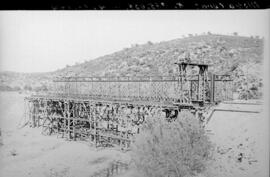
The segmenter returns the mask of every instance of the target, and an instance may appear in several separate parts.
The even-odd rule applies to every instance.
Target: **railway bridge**
[[[179,112],[186,110],[193,112],[201,118],[199,112],[209,106],[218,102],[232,99],[232,80],[230,75],[215,75],[208,72],[209,65],[202,63],[198,63],[183,61],[175,63],[178,68],[178,74],[169,76],[101,77],[58,77],[53,80],[54,88],[45,94],[35,94],[25,98],[25,108],[27,117],[31,127],[42,127],[42,132],[47,135],[54,134],[72,140],[86,140],[97,147],[102,146],[116,146],[122,149],[128,149],[132,140],[133,135],[140,132],[140,127],[147,118],[151,116],[158,116],[170,120],[176,119]],[[196,74],[190,74],[190,71],[196,71]]]

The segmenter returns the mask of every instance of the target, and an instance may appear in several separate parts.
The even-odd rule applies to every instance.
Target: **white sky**
[[[4,70],[22,72],[38,72],[53,71],[64,67],[68,64],[70,65],[88,60],[112,53],[135,44],[142,44],[148,41],[157,42],[180,38],[184,35],[197,33],[198,34],[209,31],[213,33],[226,34],[231,34],[234,32],[244,36],[257,35],[263,37],[267,37],[267,17],[269,20],[269,14],[267,10],[239,10],[193,11],[184,10],[180,11],[0,11],[0,71]]]

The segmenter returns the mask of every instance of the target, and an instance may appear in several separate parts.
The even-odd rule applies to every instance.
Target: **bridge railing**
[[[202,88],[199,88],[199,79],[198,75],[189,75],[182,77],[178,75],[174,75],[172,76],[153,76],[121,77],[63,77],[54,79],[54,88],[53,93],[67,96],[72,95],[85,95],[91,97],[95,97],[103,99],[133,100],[162,101],[170,101],[174,102],[179,101],[185,103],[189,103],[198,100],[199,90]],[[214,101],[218,101],[231,99],[232,95],[232,80],[229,75],[213,75],[212,77],[208,76],[205,81],[204,90],[205,88],[206,100],[210,101],[211,93]]]
[[[163,101],[170,100],[179,99],[178,95],[180,87],[178,77],[176,76],[147,76],[145,77],[84,77],[62,78],[56,78],[54,81],[55,87],[54,92],[60,94],[64,94],[68,95],[73,94],[95,96],[109,98],[107,97],[122,99],[132,99],[136,98],[141,99],[150,99],[165,100]]]

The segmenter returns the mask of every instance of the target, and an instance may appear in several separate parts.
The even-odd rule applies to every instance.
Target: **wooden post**
[[[210,103],[214,103],[215,101],[215,75],[213,74],[210,75],[211,79],[210,92]]]
[[[71,137],[70,124],[70,101],[68,101],[68,107],[67,111],[68,117],[68,138],[70,141]]]
[[[96,129],[97,125],[96,112],[97,111],[96,108],[97,110],[96,105],[93,105],[93,111],[94,125],[94,139],[95,147],[97,147],[97,130]]]
[[[66,101],[63,101],[64,105],[64,113],[63,111],[64,119],[64,124],[62,125],[65,125],[61,128],[63,128],[63,138],[65,136],[66,128],[66,119],[67,109],[67,105]]]
[[[32,114],[32,126],[35,127],[36,127],[36,104],[34,100],[33,102],[33,107],[32,111],[33,109]]]
[[[45,106],[44,110],[45,108],[44,113],[45,114],[44,119],[48,117],[48,107],[47,100],[43,100],[46,101],[44,103],[44,108]]]
[[[91,105],[89,101],[88,103],[89,107],[88,118],[89,122],[89,126],[90,138],[89,139],[91,144],[91,141],[94,141],[94,137],[92,127],[94,126],[93,119],[93,111],[92,113],[93,110]]]
[[[36,121],[37,123],[37,127],[41,126],[40,125],[40,118],[42,117],[39,117],[43,114],[39,114],[39,109],[43,109],[41,107],[41,100],[38,100],[36,108],[37,108],[36,114],[37,116],[36,115],[37,119]]]
[[[77,110],[79,114],[79,112],[78,108],[80,108],[76,105],[78,105],[78,101],[76,104],[74,101],[73,106],[73,129],[72,127],[73,133],[73,139],[76,140],[75,128],[76,118],[79,118],[79,115],[77,114]]]

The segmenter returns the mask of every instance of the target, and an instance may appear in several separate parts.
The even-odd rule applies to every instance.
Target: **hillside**
[[[6,72],[0,72],[0,91],[18,91],[22,90],[35,91],[45,91],[49,89],[51,87],[52,83],[53,73],[21,73],[5,71]]]
[[[194,36],[165,42],[155,43],[148,42],[147,44],[139,45],[134,45],[130,48],[126,48],[118,52],[95,59],[78,65],[65,68],[57,72],[58,75],[67,76],[73,76],[77,75],[82,76],[105,76],[109,75],[111,76],[134,75],[171,74],[176,72],[176,67],[173,63],[183,56],[190,55],[192,60],[199,60],[204,62],[213,64],[212,70],[216,73],[225,73],[230,71],[234,67],[239,64],[243,65],[243,64],[252,62],[259,63],[263,60],[263,44],[261,39],[257,39],[246,37],[233,36],[215,35],[201,35],[199,36]]]
[[[236,77],[238,88],[243,84],[249,83],[254,84],[258,87],[262,85],[261,80],[260,66],[261,66],[263,58],[263,40],[257,37],[244,37],[235,35],[233,36],[208,34],[206,35],[189,35],[189,37],[158,43],[149,42],[141,45],[136,44],[122,50],[109,55],[106,55],[93,60],[90,60],[80,64],[69,66],[51,73],[28,74],[17,74],[16,76],[5,73],[0,73],[1,86],[10,85],[22,88],[26,85],[31,85],[35,84],[39,86],[46,85],[50,85],[50,80],[55,76],[123,76],[146,75],[168,75],[178,72],[174,62],[188,55],[193,60],[199,61],[212,64],[210,71],[219,74],[224,74],[228,73],[232,74]],[[248,76],[248,78],[238,77],[240,75]]]

